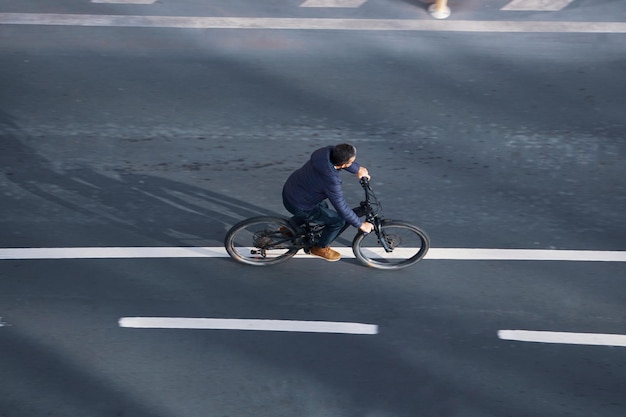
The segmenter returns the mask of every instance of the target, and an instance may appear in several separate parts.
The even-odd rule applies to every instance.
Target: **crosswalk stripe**
[[[502,10],[509,11],[557,11],[561,10],[570,4],[574,0],[513,0],[509,3],[500,9]]]
[[[307,0],[299,6],[301,7],[320,8],[358,8],[368,1],[366,0]]]
[[[153,4],[158,0],[91,0],[91,3],[117,4],[130,4],[149,5]]]

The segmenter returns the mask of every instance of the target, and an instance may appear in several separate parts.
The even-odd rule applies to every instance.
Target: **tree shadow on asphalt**
[[[0,400],[0,414],[4,417],[61,416],[73,415],[106,417],[121,416],[164,417],[172,415],[166,410],[160,410],[155,406],[150,406],[136,398],[105,372],[94,372],[75,358],[55,347],[54,341],[43,341],[32,337],[16,328],[9,327],[3,330],[0,346],[0,361],[3,372],[3,391]],[[97,352],[92,359],[93,364],[98,363]]]

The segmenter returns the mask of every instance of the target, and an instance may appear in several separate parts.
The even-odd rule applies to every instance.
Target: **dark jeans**
[[[283,203],[286,209],[293,215],[292,220],[299,225],[307,221],[313,223],[325,225],[321,237],[317,243],[317,247],[326,247],[338,237],[346,223],[344,219],[335,211],[330,208],[325,200],[311,211],[304,211],[297,208],[291,204],[283,193]]]

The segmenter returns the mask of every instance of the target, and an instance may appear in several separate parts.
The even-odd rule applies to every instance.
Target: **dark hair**
[[[330,162],[335,166],[339,166],[348,163],[350,159],[356,156],[356,148],[350,144],[345,143],[337,145],[331,150],[330,155]]]

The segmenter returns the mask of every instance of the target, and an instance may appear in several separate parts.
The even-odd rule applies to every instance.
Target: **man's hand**
[[[357,173],[357,177],[360,179],[364,177],[369,181],[371,178],[368,171],[366,167],[361,166],[358,171]]]
[[[363,222],[359,229],[363,232],[366,233],[371,233],[374,227],[373,224],[372,224],[368,222]]]

